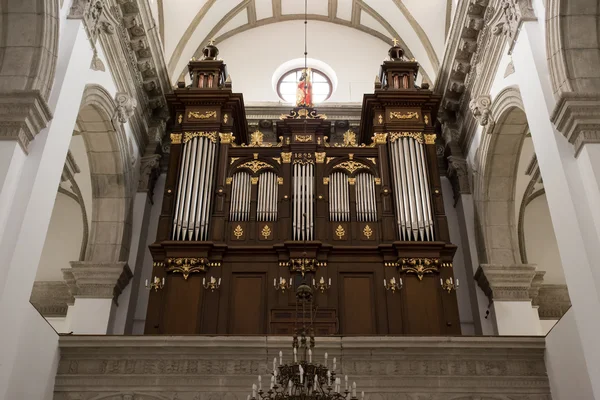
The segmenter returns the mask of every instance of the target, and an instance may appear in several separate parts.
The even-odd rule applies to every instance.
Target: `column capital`
[[[42,97],[39,91],[17,91],[8,93],[0,93],[0,140],[16,140],[26,152],[29,144],[42,129],[46,127],[48,123],[52,118],[52,114],[46,102]]]
[[[592,143],[600,143],[600,93],[583,93],[567,92],[561,94],[551,115],[551,120],[557,128],[575,148],[575,156],[577,156],[585,144]]]
[[[535,274],[535,266],[530,264],[505,265],[489,264],[481,264],[474,277],[480,287],[491,301],[526,301],[530,300],[530,290]]]
[[[72,261],[70,269],[63,270],[63,274],[69,286],[69,277],[72,275],[76,289],[76,293],[72,293],[75,298],[113,298],[115,301],[129,282],[133,275],[126,262],[102,263],[90,261]]]

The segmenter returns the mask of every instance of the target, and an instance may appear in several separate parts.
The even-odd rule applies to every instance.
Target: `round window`
[[[303,68],[297,68],[287,72],[282,75],[277,84],[277,93],[282,100],[288,103],[296,104],[297,95],[297,91],[302,78]],[[333,87],[331,80],[325,74],[318,70],[310,68],[310,81],[312,84],[312,101],[314,105],[325,101],[331,96]]]

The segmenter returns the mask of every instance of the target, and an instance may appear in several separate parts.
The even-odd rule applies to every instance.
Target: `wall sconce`
[[[459,282],[458,278],[454,284],[453,277],[449,277],[451,278],[447,278],[444,282],[443,278],[440,278],[440,282],[442,289],[447,291],[449,294],[452,290],[456,290],[455,291],[459,288]]]
[[[203,278],[203,286],[206,290],[210,289],[212,293],[214,290],[218,290],[220,288],[221,282],[221,278],[218,279],[218,282],[212,275],[209,282],[207,284],[206,279],[207,278]]]
[[[281,292],[285,292],[285,290],[292,288],[292,286],[290,282],[287,282],[285,278],[280,277],[279,279],[279,283],[278,284],[276,277],[274,280],[274,284],[275,290],[281,290]]]
[[[403,282],[401,277],[397,282],[395,278],[393,276],[388,284],[386,280],[385,277],[383,282],[386,290],[391,290],[393,295],[398,289],[398,292],[403,286]]]
[[[321,277],[317,285],[315,279],[313,279],[313,288],[317,289],[318,290],[322,293],[323,293],[331,287],[331,278],[328,279],[328,283],[326,283],[324,278],[322,277]]]
[[[149,282],[146,278],[145,283],[145,287],[150,290],[154,289],[156,291],[163,288],[165,284],[165,278],[160,279],[158,276],[154,276],[153,282],[149,284]]]

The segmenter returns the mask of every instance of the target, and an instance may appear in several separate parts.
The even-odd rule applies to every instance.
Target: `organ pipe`
[[[356,175],[356,202],[357,220],[363,222],[370,222],[377,221],[377,216],[375,196],[375,187],[374,180],[371,174],[363,172]]]
[[[393,183],[395,187],[395,197],[396,219],[401,240],[414,241],[434,241],[433,216],[431,208],[431,199],[424,151],[422,141],[414,138],[414,137],[402,137],[390,138],[390,158],[393,176]]]
[[[232,185],[230,209],[230,221],[249,221],[251,186],[251,177],[249,173],[245,171],[241,171],[234,174],[232,178]]]
[[[273,172],[269,171],[261,174],[259,178],[257,208],[257,221],[277,221],[277,204],[278,192],[277,175]]]
[[[199,240],[203,241],[208,239],[210,209],[213,190],[213,177],[215,166],[217,145],[216,140],[208,137],[193,137],[185,142],[178,181],[172,236],[173,240]]]
[[[331,221],[350,221],[349,190],[348,178],[346,174],[339,171],[331,173],[329,187],[329,196],[330,218]]]
[[[292,220],[293,240],[313,240],[314,220],[314,165],[311,163],[293,163],[293,186],[294,192],[293,197],[294,201],[293,206],[293,216]]]

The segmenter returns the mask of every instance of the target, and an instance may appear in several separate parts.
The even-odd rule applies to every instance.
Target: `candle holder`
[[[156,292],[157,291],[161,289],[165,286],[165,278],[162,278],[162,279],[155,275],[151,283],[146,279],[145,284],[146,289],[152,290],[153,288]]]
[[[397,282],[395,278],[396,277],[392,277],[389,282],[389,284],[384,278],[383,282],[385,289],[392,292],[392,294],[393,294],[403,288],[403,281],[401,277]]]
[[[280,277],[278,283],[276,277],[274,280],[274,286],[275,290],[283,292],[283,293],[288,289],[292,288],[292,284],[282,277]]]
[[[209,288],[211,292],[213,292],[219,289],[221,284],[221,278],[218,279],[218,282],[212,275],[208,283],[206,282],[206,278],[203,278],[203,287],[208,290]]]
[[[331,278],[329,278],[327,284],[324,279],[325,278],[321,277],[317,285],[315,279],[313,279],[312,285],[314,289],[318,290],[322,293],[330,289],[331,285]]]
[[[441,278],[440,279],[441,288],[449,293],[451,293],[452,290],[456,291],[459,287],[459,281],[457,278],[455,282],[454,282],[452,277],[445,279]]]

